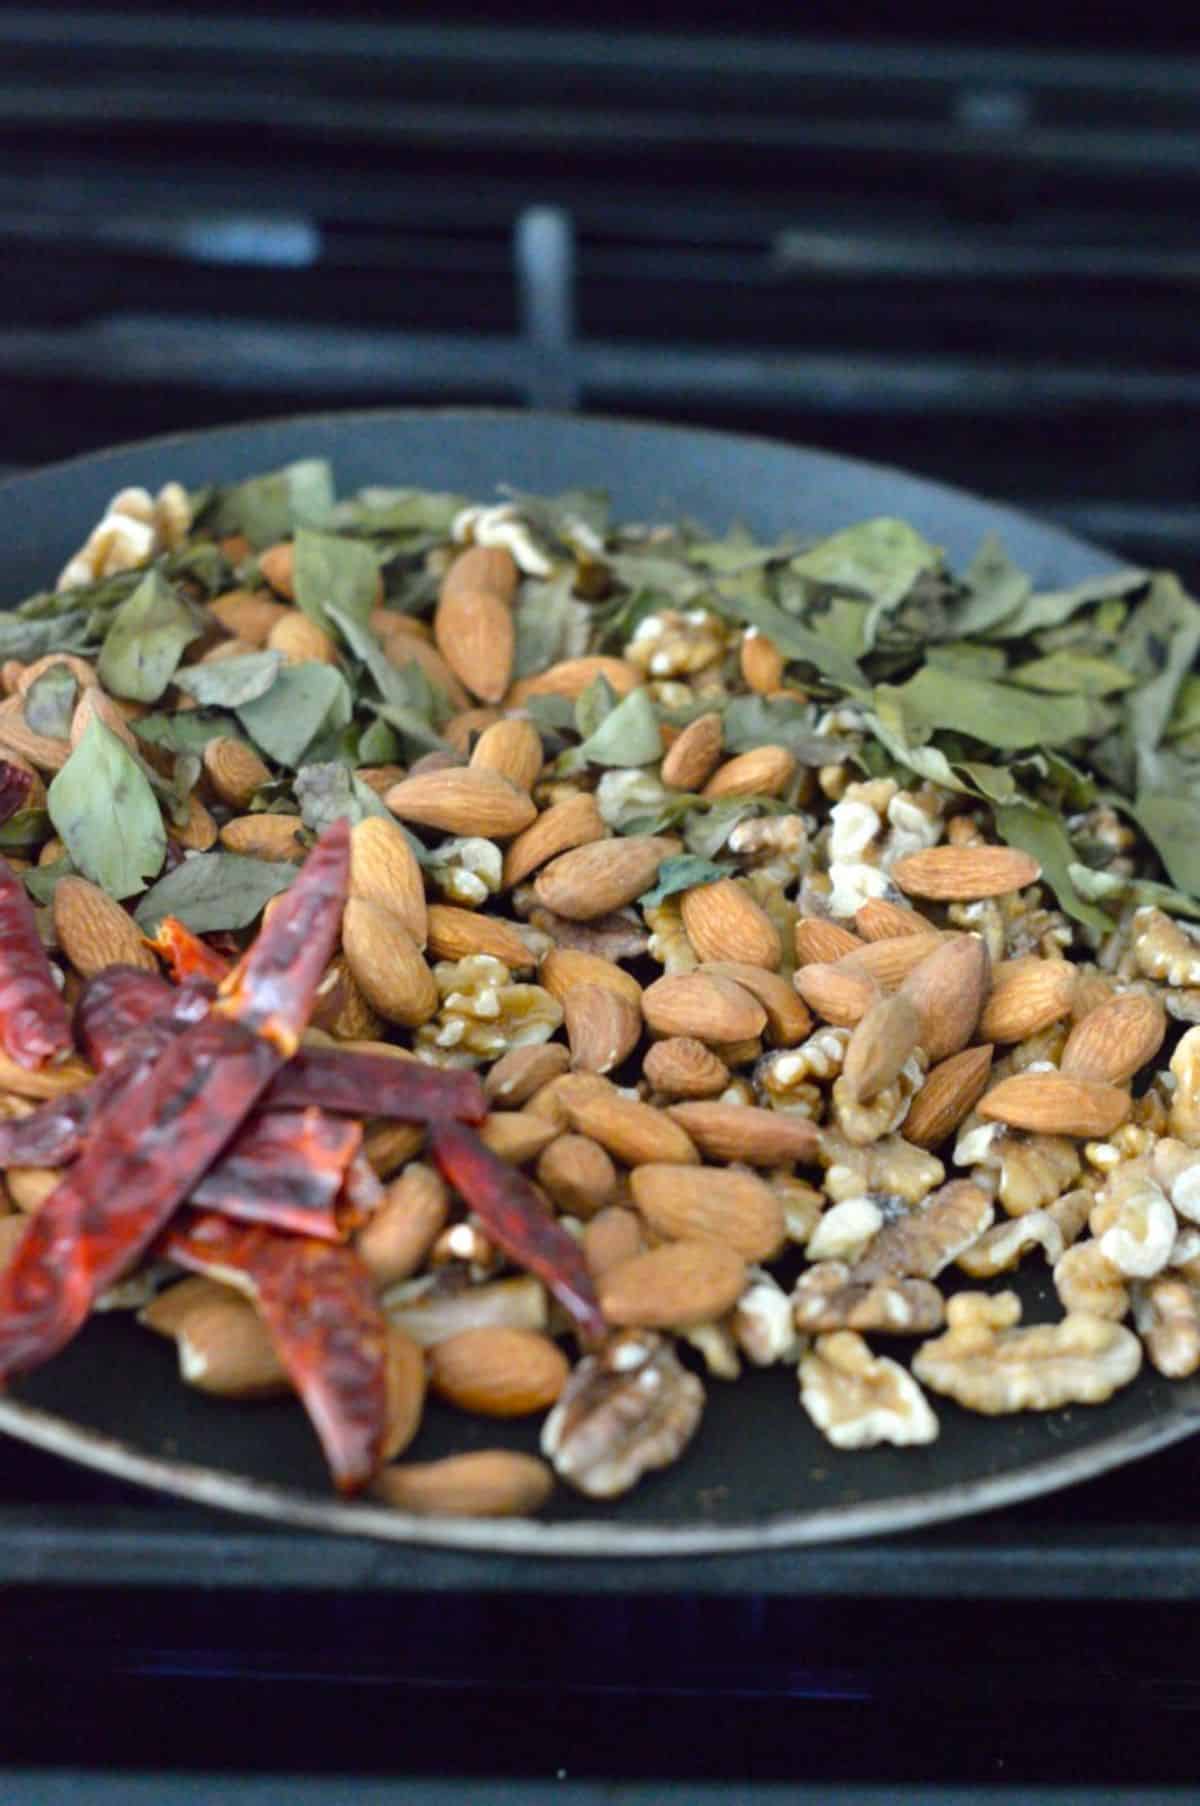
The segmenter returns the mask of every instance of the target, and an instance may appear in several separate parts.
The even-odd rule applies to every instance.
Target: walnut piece
[[[863,1195],[896,1197],[909,1205],[915,1205],[945,1179],[945,1168],[935,1156],[904,1141],[900,1135],[888,1135],[869,1146],[856,1146],[836,1129],[826,1128],[821,1133],[817,1159],[825,1169],[824,1189],[833,1202]]]
[[[540,1448],[562,1478],[589,1497],[611,1498],[630,1490],[643,1473],[676,1461],[698,1426],[705,1398],[700,1380],[681,1366],[667,1339],[653,1332],[641,1330],[615,1334],[598,1354],[586,1356],[572,1372],[561,1395],[543,1425]]]
[[[805,1249],[807,1257],[814,1262],[835,1261],[854,1262],[884,1226],[885,1218],[881,1205],[867,1195],[843,1200],[829,1208],[816,1222]]]
[[[935,1278],[992,1226],[995,1213],[990,1195],[969,1181],[953,1180],[928,1196],[911,1211],[882,1227],[853,1269],[851,1281],[869,1281],[886,1277]]]
[[[670,609],[643,617],[623,650],[623,656],[647,676],[656,679],[691,677],[721,661],[732,636],[729,629],[719,617],[702,608],[686,611]]]
[[[1200,1150],[1189,1147],[1184,1141],[1165,1137],[1157,1143],[1153,1152],[1151,1166],[1154,1177],[1167,1194],[1176,1211],[1190,1222],[1200,1224]]]
[[[1088,1239],[1067,1249],[1054,1265],[1053,1279],[1059,1301],[1068,1313],[1082,1312],[1120,1322],[1129,1312],[1130,1300],[1124,1277],[1108,1258],[1095,1239]]]
[[[993,1194],[1009,1215],[1016,1216],[1047,1207],[1074,1183],[1082,1170],[1078,1146],[1068,1138],[1005,1130],[995,1135],[964,1127],[954,1150],[954,1164],[970,1166],[973,1183]]]
[[[1135,1287],[1133,1293],[1134,1321],[1152,1365],[1167,1378],[1185,1378],[1200,1370],[1200,1295],[1195,1287],[1182,1277],[1167,1273]]]
[[[957,1266],[973,1278],[990,1278],[1018,1266],[1027,1253],[1040,1245],[1049,1264],[1053,1267],[1082,1231],[1094,1202],[1093,1193],[1082,1188],[1066,1194],[1049,1207],[1004,1220],[987,1231],[957,1258]]]
[[[862,1337],[849,1330],[820,1337],[811,1351],[803,1356],[799,1365],[800,1399],[811,1420],[834,1446],[841,1448],[867,1448],[885,1442],[901,1446],[931,1443],[939,1432],[938,1420],[917,1383],[898,1363],[884,1356],[873,1356]]]
[[[1071,1403],[1102,1403],[1136,1376],[1143,1356],[1137,1336],[1116,1322],[1084,1312],[1070,1313],[1056,1324],[1018,1327],[1022,1307],[1014,1292],[997,1294],[962,1293],[947,1301],[948,1328],[941,1337],[921,1345],[913,1359],[913,1374],[924,1384],[969,1409],[989,1415],[1026,1410],[1051,1410]]]
[[[801,1333],[824,1333],[842,1328],[902,1335],[923,1335],[942,1325],[945,1315],[945,1300],[936,1286],[923,1279],[889,1276],[859,1281],[845,1262],[826,1261],[808,1268],[797,1281],[792,1294],[795,1326]]]
[[[854,1086],[843,1076],[834,1081],[831,1097],[833,1116],[839,1130],[853,1145],[864,1146],[874,1143],[901,1127],[914,1096],[924,1082],[927,1060],[919,1050],[908,1058],[895,1080],[883,1087],[868,1101],[861,1101]]]
[[[1170,1060],[1169,1070],[1176,1082],[1170,1106],[1169,1134],[1193,1147],[1200,1147],[1200,1025],[1188,1030],[1181,1038]]]
[[[1173,986],[1188,987],[1200,985],[1200,935],[1192,928],[1171,918],[1155,907],[1138,909],[1133,918],[1130,940],[1131,949],[1137,970],[1145,976]]]
[[[643,913],[650,932],[648,952],[664,969],[664,975],[671,976],[696,970],[700,962],[687,936],[683,925],[680,898],[674,894],[658,904],[646,906]]]
[[[82,548],[69,561],[60,574],[55,588],[60,591],[91,584],[106,576],[143,566],[164,551],[182,544],[191,527],[191,510],[186,491],[177,482],[169,482],[161,488],[156,499],[142,488],[128,488],[115,495]]]
[[[1179,1226],[1170,1200],[1149,1173],[1148,1162],[1138,1161],[1117,1169],[1099,1197],[1088,1221],[1103,1255],[1124,1278],[1149,1279],[1165,1269],[1170,1259]]]
[[[427,869],[439,892],[452,903],[467,908],[479,908],[501,889],[503,857],[497,844],[480,836],[446,840],[437,848]]]
[[[732,1314],[731,1327],[738,1346],[753,1365],[762,1366],[795,1361],[802,1351],[803,1342],[796,1336],[791,1299],[771,1274],[763,1268],[753,1266],[747,1269],[747,1284]]]
[[[509,968],[491,955],[472,955],[456,962],[438,962],[432,970],[442,1000],[436,1016],[417,1031],[416,1045],[421,1057],[439,1064],[472,1065],[480,1061],[498,1059],[512,1048],[547,1042],[563,1021],[560,1004],[541,986],[513,982]]]

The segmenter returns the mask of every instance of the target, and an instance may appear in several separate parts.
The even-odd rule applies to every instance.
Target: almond
[[[574,703],[598,677],[603,676],[618,697],[623,697],[642,684],[642,674],[636,667],[620,659],[602,656],[584,656],[560,662],[535,676],[526,677],[514,684],[507,699],[508,707],[519,707],[532,696],[553,694],[563,696]]]
[[[279,542],[263,550],[257,558],[259,573],[275,592],[290,601],[294,600],[293,566],[294,562],[293,545],[289,542]]]
[[[643,994],[642,1009],[649,1029],[662,1036],[689,1036],[707,1043],[735,1042],[755,1038],[766,1028],[766,1010],[750,992],[732,980],[699,971],[666,976],[651,984]]]
[[[340,1041],[371,1039],[384,1033],[384,1023],[369,1003],[350,970],[344,956],[338,955],[330,964],[316,990],[310,1025]]]
[[[657,1092],[675,1098],[708,1098],[717,1096],[730,1081],[730,1071],[718,1054],[693,1037],[673,1037],[656,1042],[648,1049],[643,1062],[643,1074]]]
[[[27,1069],[0,1052],[0,1092],[38,1101],[61,1096],[90,1084],[95,1077],[92,1068],[81,1059],[73,1057],[37,1070]]]
[[[615,962],[573,948],[555,947],[543,956],[538,969],[538,981],[560,1004],[564,1004],[571,990],[578,985],[593,984],[604,986],[625,997],[640,1013],[642,1004],[642,989],[635,977]]]
[[[459,587],[447,593],[444,587],[434,615],[435,639],[439,652],[468,692],[486,702],[498,703],[509,689],[515,652],[515,625],[510,605],[492,590]]]
[[[759,694],[770,696],[782,686],[786,663],[775,643],[756,628],[750,626],[742,635],[739,654],[741,674],[749,689]]]
[[[306,855],[306,848],[301,838],[303,827],[299,817],[265,813],[235,817],[219,830],[219,840],[226,850],[241,855],[274,861],[300,863]]]
[[[420,1267],[448,1219],[449,1211],[447,1187],[433,1167],[415,1161],[389,1184],[383,1201],[355,1238],[358,1253],[369,1270],[377,1288],[383,1289],[413,1275]]]
[[[915,1005],[920,1019],[920,1043],[933,1065],[964,1047],[975,1034],[990,978],[990,962],[984,942],[975,935],[954,935],[940,942],[903,982],[903,994]],[[894,943],[878,944],[921,944],[921,938],[913,936]]]
[[[556,1124],[531,1112],[519,1111],[492,1111],[478,1130],[480,1137],[493,1153],[513,1165],[523,1165],[539,1156],[560,1132]]]
[[[704,788],[702,795],[712,799],[750,796],[779,796],[786,790],[796,771],[796,762],[790,751],[782,745],[767,744],[752,749],[727,761],[719,766]]]
[[[291,1391],[291,1382],[262,1321],[250,1303],[228,1294],[226,1298],[199,1304],[185,1315],[175,1334],[180,1374],[186,1384],[216,1396],[247,1399],[276,1397]]]
[[[537,1182],[560,1210],[582,1220],[591,1219],[612,1202],[617,1188],[617,1174],[611,1156],[599,1143],[584,1135],[568,1133],[558,1135],[539,1156],[536,1172]]]
[[[561,1393],[570,1369],[564,1354],[549,1337],[536,1331],[496,1326],[467,1329],[434,1346],[428,1353],[430,1386],[440,1398],[464,1410],[486,1416],[502,1418],[524,1416],[549,1408]]]
[[[429,956],[433,959],[455,961],[474,955],[489,955],[500,960],[513,971],[532,968],[537,961],[515,926],[511,922],[473,910],[442,904],[429,904],[427,910],[427,943]]]
[[[855,927],[859,935],[868,942],[903,935],[933,933],[933,925],[921,914],[904,906],[882,899],[871,898],[855,912]]]
[[[855,964],[870,975],[885,991],[895,989],[904,983],[915,969],[924,963],[947,937],[936,932],[923,935],[895,936],[866,944],[852,956]]]
[[[736,1251],[724,1243],[710,1240],[676,1240],[608,1268],[598,1279],[598,1292],[604,1317],[615,1327],[678,1329],[719,1318],[735,1305],[745,1286],[745,1264]]]
[[[132,965],[151,972],[158,972],[158,962],[131,916],[101,888],[78,876],[64,876],[55,886],[52,908],[56,936],[69,961],[84,978],[92,977],[111,964]]]
[[[212,787],[220,801],[242,812],[248,808],[257,791],[272,780],[270,770],[254,750],[246,743],[217,735],[205,744],[202,761]]]
[[[911,1104],[901,1129],[904,1139],[927,1150],[935,1148],[955,1131],[974,1107],[986,1088],[991,1069],[994,1048],[990,1045],[964,1048],[933,1067]]]
[[[627,1058],[639,1041],[643,1027],[641,1010],[626,996],[604,984],[584,984],[571,987],[563,1001],[564,1024],[575,1070],[603,1074],[611,1072]]]
[[[384,799],[389,809],[398,817],[452,834],[497,839],[513,837],[531,824],[538,813],[529,795],[495,772],[459,766],[410,776],[389,789]]]
[[[338,651],[334,639],[320,624],[298,609],[288,609],[268,632],[266,646],[280,654],[287,665],[317,662],[332,665],[338,665]]]
[[[829,920],[817,917],[806,917],[796,922],[794,933],[795,953],[798,966],[802,967],[809,964],[834,962],[861,949],[864,943],[857,935]]]
[[[754,1106],[711,1101],[686,1102],[669,1106],[665,1114],[685,1131],[704,1156],[712,1161],[741,1162],[754,1166],[775,1166],[794,1162],[813,1163],[819,1143],[819,1132],[813,1123],[801,1117]]]
[[[449,566],[442,580],[440,595],[453,596],[460,591],[488,591],[510,605],[515,599],[521,574],[512,555],[505,547],[471,546],[457,556]]]
[[[1002,846],[964,846],[944,845],[920,850],[896,861],[889,874],[894,882],[905,894],[940,901],[972,901],[1012,893],[1036,882],[1042,873],[1039,862],[1023,851]]]
[[[489,1102],[494,1105],[515,1108],[525,1103],[538,1090],[552,1079],[566,1072],[570,1063],[569,1051],[560,1043],[551,1042],[535,1046],[523,1046],[510,1049],[490,1068],[484,1080],[484,1089]]]
[[[345,905],[342,924],[342,948],[351,973],[370,1005],[387,1020],[413,1028],[430,1019],[438,1010],[439,998],[434,978],[413,937],[400,917],[377,904],[352,896]]]
[[[812,1031],[812,1017],[790,981],[781,974],[758,966],[730,960],[705,962],[699,969],[707,975],[731,979],[753,995],[765,1009],[767,1020],[767,1039],[775,1047],[795,1046]]]
[[[1113,1085],[1126,1084],[1158,1052],[1166,1032],[1166,1014],[1156,997],[1132,992],[1105,999],[1081,1019],[1072,1030],[1060,1061],[1060,1070],[1067,1075]]]
[[[17,1247],[24,1234],[24,1218],[17,1216],[0,1217],[0,1276],[15,1254]]]
[[[696,1150],[684,1127],[670,1119],[669,1115],[646,1104],[623,1096],[616,1087],[588,1075],[586,1089],[578,1089],[585,1075],[572,1076],[557,1082],[559,1097],[572,1128],[599,1142],[618,1160],[632,1168],[650,1161],[684,1163],[698,1162]]]
[[[594,798],[590,793],[582,793],[551,806],[511,842],[505,853],[503,872],[503,887],[511,888],[560,853],[604,839],[609,831],[600,814]]]
[[[551,1468],[535,1457],[497,1449],[481,1450],[429,1462],[395,1464],[384,1467],[371,1484],[372,1495],[397,1510],[419,1515],[471,1517],[502,1517],[525,1516],[537,1511],[548,1499],[555,1483]]]
[[[722,746],[722,718],[719,713],[711,712],[698,717],[681,730],[663,759],[660,772],[662,782],[667,786],[687,792],[699,792],[712,774],[720,758]]]
[[[187,802],[187,818],[182,825],[169,823],[169,831],[173,839],[182,847],[188,850],[208,851],[215,845],[218,837],[217,822],[193,791]]]
[[[653,885],[662,861],[679,851],[680,842],[666,836],[621,836],[579,847],[559,855],[541,870],[533,886],[539,901],[550,910],[571,920],[591,920],[632,902]]]
[[[794,975],[794,987],[814,1013],[824,1021],[839,1026],[853,1026],[862,1018],[880,995],[880,989],[873,978],[858,963],[856,955],[841,961],[801,965]]]
[[[388,764],[379,766],[359,766],[355,775],[370,787],[381,800],[388,789],[406,775],[405,767],[395,764]]]
[[[726,1244],[748,1262],[768,1261],[778,1254],[787,1236],[782,1204],[772,1189],[754,1173],[711,1167],[645,1164],[630,1175],[630,1188],[635,1203],[654,1234],[673,1240],[712,1239]]]
[[[130,728],[124,711],[132,705],[118,702],[96,685],[83,690],[73,712],[69,737],[72,750],[79,745],[92,722],[97,720],[120,740],[129,751],[142,758],[148,750],[145,743],[140,741]]]
[[[1043,1134],[1085,1137],[1091,1139],[1107,1137],[1128,1118],[1133,1104],[1128,1090],[1052,1071],[1026,1071],[1004,1078],[981,1098],[977,1109],[984,1119]]]
[[[1076,980],[1076,968],[1066,959],[1053,960],[1030,956],[1000,962],[993,970],[991,988],[984,1003],[978,1026],[981,1038],[998,1043],[1013,1043],[1023,1040],[1070,1014]]]
[[[264,646],[271,630],[288,612],[287,606],[277,601],[265,590],[241,590],[230,590],[209,603],[209,612],[230,635],[253,646]]]
[[[6,1173],[6,1187],[12,1203],[20,1211],[26,1214],[36,1212],[58,1186],[64,1176],[62,1168],[9,1166]]]
[[[377,1177],[388,1180],[413,1159],[422,1147],[425,1137],[425,1125],[404,1123],[385,1120],[368,1126],[364,1135],[363,1154]]]
[[[858,1022],[847,1045],[842,1068],[842,1076],[853,1095],[860,1102],[868,1102],[895,1079],[917,1045],[921,1027],[921,1019],[915,1004],[902,992],[877,999]]]
[[[93,667],[82,657],[64,653],[48,653],[22,668],[16,682],[16,692],[23,697],[36,681],[48,671],[59,665],[65,666],[74,677],[80,689],[99,687],[99,679]]]
[[[468,759],[475,745],[487,728],[505,719],[499,707],[481,707],[462,710],[445,723],[441,730],[442,740],[464,759]]]
[[[383,906],[402,919],[419,948],[424,948],[428,937],[428,924],[425,891],[421,869],[404,830],[397,824],[378,816],[365,818],[353,826],[351,836],[349,895]]]
[[[641,1220],[634,1211],[618,1206],[605,1207],[586,1224],[582,1240],[584,1258],[594,1281],[598,1281],[604,1273],[646,1251],[646,1244]]]
[[[236,1297],[229,1287],[206,1276],[193,1275],[167,1286],[153,1297],[137,1314],[137,1323],[173,1340],[186,1316],[200,1305]]]
[[[385,1460],[393,1459],[411,1444],[420,1425],[425,1402],[426,1384],[425,1351],[398,1326],[389,1323],[385,1375],[387,1429],[382,1451]]]
[[[543,767],[543,750],[540,735],[531,721],[517,718],[504,718],[485,727],[470,756],[470,768],[494,771],[521,789],[527,791],[531,790]]]
[[[0,705],[0,752],[16,754],[42,771],[57,771],[65,765],[72,749],[68,738],[47,736],[36,732],[27,725],[24,715],[24,699],[19,695],[10,695]]]
[[[469,708],[471,700],[465,688],[437,649],[412,630],[413,624],[393,611],[379,611],[371,617],[373,627],[382,614],[385,621],[389,615],[398,625],[376,629],[386,656],[391,664],[401,670],[414,663],[432,685],[444,692],[452,708],[459,711]]]
[[[782,951],[778,933],[769,916],[739,881],[726,878],[682,892],[681,900],[682,921],[690,944],[701,961],[731,960],[776,970],[781,963]]]

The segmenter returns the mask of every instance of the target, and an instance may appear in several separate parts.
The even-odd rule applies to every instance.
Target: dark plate
[[[1148,1370],[1106,1406],[988,1420],[936,1400],[942,1435],[930,1448],[842,1454],[825,1444],[796,1402],[794,1376],[778,1371],[750,1374],[735,1386],[712,1380],[702,1430],[683,1460],[604,1510],[561,1492],[544,1523],[426,1521],[331,1499],[315,1440],[296,1404],[240,1406],[209,1400],[178,1383],[172,1349],[121,1316],[96,1319],[72,1347],[0,1401],[0,1429],[71,1459],[192,1500],[304,1526],[454,1546],[536,1554],[683,1554],[823,1541],[893,1531],[967,1514],[1060,1488],[1165,1447],[1198,1426],[1200,1387],[1170,1384]],[[897,471],[759,440],[654,425],[522,414],[411,411],[312,417],[162,440],[80,459],[0,486],[0,530],[7,596],[11,601],[52,580],[119,488],[176,478],[190,486],[253,475],[307,454],[331,458],[341,494],[367,482],[404,483],[488,497],[500,482],[539,492],[587,485],[608,489],[621,518],[643,520],[690,516],[719,531],[738,519],[761,534],[827,532],[872,514],[903,516],[964,564],[991,528],[1041,587],[1062,586],[1116,567],[1107,553],[1008,509]],[[534,1448],[536,1430],[463,1417],[434,1405],[410,1455],[416,1460],[479,1445]],[[1044,1267],[1018,1279],[1029,1319],[1058,1314]]]

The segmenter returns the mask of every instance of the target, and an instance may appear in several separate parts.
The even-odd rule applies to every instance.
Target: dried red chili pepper
[[[542,1202],[529,1180],[489,1150],[472,1129],[454,1122],[437,1122],[431,1127],[429,1149],[441,1172],[479,1218],[490,1238],[515,1262],[541,1279],[574,1319],[582,1337],[589,1342],[605,1337],[607,1330],[590,1274],[578,1245]]]
[[[102,1072],[128,1056],[132,1037],[144,1029],[153,1028],[156,1034],[173,1038],[191,1021],[199,1020],[208,1010],[215,993],[214,985],[199,978],[177,988],[154,974],[130,966],[116,965],[107,967],[84,984],[76,1007],[75,1030],[87,1058]]]
[[[164,1255],[192,1271],[207,1274],[242,1290],[255,1304],[317,1432],[338,1489],[345,1494],[359,1490],[382,1464],[387,1425],[388,1402],[387,1381],[388,1329],[369,1273],[353,1248],[236,1224],[210,1213],[187,1212],[167,1233],[160,1247]]]
[[[0,824],[5,823],[25,805],[33,782],[33,774],[7,761],[0,759]]]
[[[277,1111],[256,1115],[243,1125],[233,1142],[190,1192],[189,1203],[241,1220],[266,1223],[275,1227],[328,1240],[341,1240],[364,1220],[367,1213],[357,1208],[345,1192],[346,1181],[362,1140],[362,1125],[311,1108],[298,1111]]]
[[[207,978],[218,985],[229,973],[234,962],[216,951],[177,918],[168,915],[162,919],[154,936],[147,937],[148,943],[163,960],[176,982],[196,977]]]
[[[417,1061],[329,1048],[305,1047],[282,1069],[267,1098],[270,1108],[315,1103],[330,1111],[416,1122],[451,1118],[476,1123],[483,1120],[488,1108],[479,1075],[472,1071],[435,1068]]]
[[[13,1062],[32,1070],[73,1050],[70,1020],[38,934],[33,908],[21,880],[4,859],[0,859],[0,1045]]]

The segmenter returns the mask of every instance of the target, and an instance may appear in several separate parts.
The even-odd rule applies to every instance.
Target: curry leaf
[[[670,896],[699,885],[707,884],[728,875],[731,867],[694,855],[685,854],[669,858],[660,866],[655,886],[639,897],[638,902],[644,907],[657,905]]]
[[[166,853],[166,838],[158,802],[136,759],[113,732],[94,716],[77,746],[50,785],[46,803],[54,827],[79,871],[119,901],[140,891],[161,867]]]
[[[1168,913],[1200,918],[1200,901],[1161,883],[1093,869],[1074,863],[1070,868],[1071,878],[1080,894],[1092,901],[1113,903],[1120,905],[1155,906]]]
[[[344,817],[354,825],[370,816],[392,820],[390,813],[376,793],[345,764],[330,762],[303,766],[297,773],[294,788],[304,826],[319,834],[333,822]]]
[[[967,637],[996,627],[1022,607],[1030,595],[1032,586],[1028,575],[1011,561],[997,536],[990,532],[985,537],[974,559],[964,574],[967,595],[953,610],[953,626],[956,634]]]
[[[813,582],[862,595],[886,607],[901,601],[922,571],[939,569],[942,553],[906,522],[888,516],[868,520],[829,536],[790,561],[791,571]]]
[[[222,852],[190,853],[175,869],[156,883],[139,902],[134,918],[145,933],[153,934],[165,916],[173,915],[198,934],[239,929],[254,923],[267,903],[291,884],[299,867]]]
[[[595,734],[607,716],[616,706],[617,700],[615,692],[605,676],[601,673],[581,693],[574,704],[574,726],[583,741]]]
[[[803,626],[773,603],[743,594],[733,595],[721,588],[719,605],[722,611],[757,627],[771,639],[784,656],[812,666],[817,672],[842,688],[856,690],[865,687],[866,679],[856,663],[836,644]]]
[[[63,877],[77,875],[75,866],[69,857],[64,855],[47,865],[35,866],[21,874],[28,893],[34,902],[43,907],[50,905],[59,880]]]
[[[1188,795],[1176,793],[1142,793],[1129,811],[1154,846],[1174,886],[1195,897],[1200,897],[1200,785]]]
[[[255,550],[262,550],[284,538],[301,525],[321,526],[328,520],[334,505],[333,475],[326,459],[299,460],[277,471],[254,478],[219,493],[213,505],[212,522],[216,534],[242,532]]]
[[[806,705],[787,699],[772,699],[759,695],[736,697],[726,705],[722,718],[724,743],[729,752],[742,752],[768,743],[786,746],[801,765],[816,767],[837,762],[845,755],[846,741],[816,734],[813,727],[814,711]]]
[[[378,583],[378,561],[372,549],[361,541],[300,527],[295,534],[293,549],[293,581],[296,604],[316,623],[327,630],[346,615],[364,627],[376,602]]]
[[[176,685],[203,706],[219,707],[234,710],[263,696],[272,688],[284,663],[282,654],[273,650],[262,650],[179,669],[175,678]]]
[[[45,809],[37,807],[27,807],[17,811],[0,824],[0,848],[14,850],[39,847],[47,837],[51,821]]]
[[[1015,668],[1009,674],[1010,682],[1032,690],[1070,695],[1102,697],[1128,688],[1137,681],[1128,671],[1109,659],[1080,652],[1061,650]]]
[[[1122,598],[1145,586],[1149,575],[1138,568],[1129,567],[1084,580],[1066,589],[1031,594],[1015,612],[1008,614],[988,631],[986,637],[1005,639],[1022,637],[1065,622],[1084,607],[1114,598]]]
[[[63,662],[47,668],[25,692],[23,710],[25,722],[34,732],[57,738],[68,738],[79,688],[78,682],[70,668]]]
[[[89,637],[87,633],[88,615],[84,610],[75,609],[42,619],[26,619],[14,614],[0,614],[0,661],[12,658],[30,663],[52,651],[79,651],[86,647]]]
[[[1007,750],[1067,743],[1086,736],[1092,719],[1085,699],[1075,696],[1047,698],[1002,684],[958,674],[952,682],[934,668],[925,666],[903,685],[889,691],[909,727],[909,741],[928,738],[933,732],[946,730],[974,738],[996,749]]]
[[[1053,891],[1061,908],[1080,923],[1098,933],[1109,932],[1113,925],[1111,918],[1079,892],[1073,880],[1074,852],[1067,832],[1058,816],[1040,805],[1027,801],[998,808],[995,812],[997,830],[1008,845],[1028,853],[1040,863],[1044,880]]]
[[[115,612],[96,665],[100,679],[110,693],[135,701],[152,702],[160,698],[170,682],[185,648],[200,635],[201,630],[192,612],[156,569],[150,571]]]
[[[340,670],[316,661],[283,666],[269,691],[252,701],[238,706],[236,713],[247,734],[267,756],[288,767],[300,765],[305,752],[321,733],[346,727],[353,716],[350,689]]]
[[[587,649],[592,614],[586,605],[573,596],[574,570],[569,571],[545,584],[528,578],[522,586],[519,601],[514,610],[515,640],[513,675],[518,678],[535,674],[566,658],[583,654]]]
[[[150,743],[178,753],[201,753],[210,740],[219,735],[241,740],[242,736],[233,730],[230,722],[198,709],[178,712],[172,715],[157,713],[140,718],[131,724],[136,734]]]
[[[654,708],[645,689],[639,686],[613,707],[578,749],[579,757],[589,763],[613,767],[630,767],[648,764],[662,756],[662,740]]]

